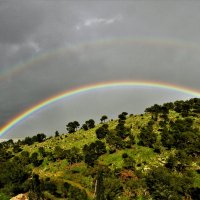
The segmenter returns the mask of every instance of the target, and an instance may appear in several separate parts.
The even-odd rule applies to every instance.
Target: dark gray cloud
[[[15,2],[11,0],[12,1],[7,1],[3,3],[5,4],[0,5],[0,27],[1,25],[0,32],[0,43],[2,43],[17,44],[22,43],[28,39],[37,29],[42,22],[43,16],[42,10],[41,10],[40,6],[32,1],[18,1],[18,3]]]
[[[200,61],[199,57],[200,49],[200,28],[199,24],[200,16],[199,9],[200,3],[196,1],[187,2],[173,1],[89,1],[26,1],[19,0],[17,4],[12,1],[1,1],[0,6],[0,112],[0,127],[15,116],[39,102],[62,91],[82,85],[91,83],[115,80],[149,80],[162,81],[198,89],[200,84],[199,73]],[[64,126],[63,118],[67,115],[66,121],[77,117],[80,121],[90,116],[97,119],[99,115],[113,113],[112,117],[122,110],[137,112],[142,112],[145,106],[156,101],[160,102],[171,99],[184,98],[188,96],[180,93],[174,94],[164,91],[158,95],[156,90],[150,93],[146,90],[136,91],[138,97],[128,91],[123,94],[122,90],[114,92],[108,99],[106,104],[102,101],[107,95],[96,92],[94,96],[88,94],[88,99],[82,96],[72,102],[67,101],[65,106],[61,103],[59,108],[53,106],[45,111],[31,117],[29,121],[23,123],[9,134],[13,136],[18,133],[26,134],[41,130],[51,132],[54,127]],[[16,73],[15,70],[20,64],[29,63]],[[118,102],[113,101],[119,96]],[[138,106],[132,108],[133,103]]]

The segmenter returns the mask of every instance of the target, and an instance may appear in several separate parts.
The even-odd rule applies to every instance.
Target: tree
[[[29,155],[31,154],[27,151],[22,151],[21,154],[21,161],[23,165],[28,165],[30,162]]]
[[[41,156],[44,157],[46,156],[46,153],[44,147],[39,147],[39,149],[38,150]]]
[[[200,188],[191,188],[190,191],[191,196],[193,200],[199,200],[200,198]]]
[[[120,180],[115,177],[108,177],[110,178],[106,178],[104,179],[105,195],[107,200],[115,200],[120,199],[120,197],[123,192],[123,188],[124,186]]]
[[[74,123],[73,122],[69,122],[66,126],[67,126],[67,130],[69,134],[70,133],[76,132],[75,131]]]
[[[129,114],[126,112],[122,112],[122,113],[118,115],[119,121],[121,121],[126,120],[126,116]]]
[[[28,168],[26,168],[20,160],[20,158],[17,158],[19,161],[17,162],[11,160],[7,162],[1,163],[0,172],[0,185],[1,189],[4,188],[4,190],[8,193],[12,195],[14,195],[25,192],[25,186],[29,177],[30,172]]]
[[[158,113],[162,112],[162,106],[158,105],[159,104],[154,104],[154,105],[150,107],[145,109],[145,112],[154,113]]]
[[[106,118],[107,119],[109,118],[105,115],[103,115],[100,120],[101,122],[105,122]]]
[[[83,160],[83,157],[81,153],[80,154],[80,149],[76,148],[77,147],[72,147],[72,148],[68,150],[64,150],[64,155],[65,155],[67,160],[69,164],[72,164],[80,162]]]
[[[69,122],[66,126],[69,134],[70,133],[75,133],[73,132],[77,131],[78,127],[80,126],[79,122],[75,121],[73,122]]]
[[[132,160],[134,159],[127,154],[125,152],[123,155],[122,153],[123,163],[123,167],[126,169],[134,169],[135,167],[135,160]]]
[[[25,138],[22,142],[22,144],[32,145],[34,142],[31,137],[25,137]]]
[[[117,149],[122,149],[126,148],[126,142],[123,140],[122,139],[117,133],[116,135],[116,131],[111,130],[109,133],[109,134],[106,135],[106,143],[109,144],[111,151],[111,152],[115,151],[115,147]]]
[[[178,164],[176,157],[174,155],[170,155],[167,160],[167,161],[165,165],[168,169],[172,170],[176,169],[176,168]]]
[[[38,157],[38,153],[36,152],[32,153],[32,154],[30,158],[30,162],[33,163],[37,162]]]
[[[118,136],[122,139],[125,139],[128,135],[129,137],[130,129],[125,127],[125,121],[123,120],[119,120],[118,124],[117,125],[115,130],[116,130]]]
[[[88,165],[93,167],[94,166],[94,162],[98,159],[98,157],[106,153],[106,148],[105,143],[104,143],[100,141],[95,141],[97,142],[94,142],[89,145],[84,145],[83,150],[85,157],[85,163],[88,164]]]
[[[50,192],[48,193],[51,193],[53,195],[57,195],[57,186],[54,182],[53,183],[49,177],[45,179],[47,180],[44,181],[44,189],[48,191]]]
[[[170,171],[164,167],[153,167],[148,173],[146,177],[146,182],[149,189],[150,194],[151,194],[153,199],[158,200],[162,199],[163,200],[168,200],[170,196],[174,198],[171,199],[178,200],[185,199],[184,196],[189,193],[190,187],[193,185],[194,177],[190,174],[185,173],[184,176],[180,176],[176,174],[172,173],[170,173]]]
[[[80,125],[78,121],[75,121],[73,122],[75,127],[75,131],[77,131],[77,129],[78,129]]]
[[[67,200],[88,200],[87,193],[86,194],[85,190],[82,190],[77,187],[70,185],[69,189],[68,190],[67,196]]]
[[[40,133],[36,135],[36,139],[37,137],[36,141],[40,143],[44,141],[45,141],[46,137],[47,136],[43,133]]]
[[[103,172],[100,171],[97,176],[96,182],[95,187],[96,185],[95,190],[96,200],[105,200],[105,196],[104,191],[105,190],[103,182]]]
[[[165,126],[161,133],[161,141],[163,146],[169,148],[167,149],[171,149],[174,143],[174,138],[172,134],[170,134],[170,133],[166,127]]]
[[[33,174],[32,177],[31,182],[31,186],[29,194],[29,199],[32,200],[40,200],[43,196],[41,188],[41,182],[39,178],[39,175],[35,174]]]
[[[83,124],[82,127],[83,130],[87,131],[88,129],[88,128],[87,124]]]
[[[57,159],[64,159],[65,157],[63,149],[59,146],[56,146],[54,149],[54,157]]]
[[[152,132],[148,132],[148,130],[145,130],[145,129],[141,131],[140,134],[139,138],[140,140],[139,144],[141,144],[143,146],[147,146],[152,148],[154,144],[155,144],[157,140],[157,136],[156,133]]]
[[[94,128],[95,126],[95,121],[92,119],[90,119],[84,123],[87,125],[88,129]]]
[[[18,145],[14,145],[13,150],[14,153],[17,153],[22,151],[21,147]]]
[[[55,133],[55,137],[58,137],[59,136],[59,132],[57,130]]]
[[[37,167],[41,165],[42,164],[42,160],[38,160],[38,154],[39,153],[35,152],[31,155],[30,160],[30,162],[33,163],[34,167]]]
[[[98,139],[102,139],[106,137],[106,136],[109,132],[108,127],[106,126],[103,126],[99,127],[96,131],[96,135]]]
[[[0,149],[0,164],[3,162],[5,162],[11,158],[12,158],[13,155],[12,154],[10,151],[7,151],[3,149]]]

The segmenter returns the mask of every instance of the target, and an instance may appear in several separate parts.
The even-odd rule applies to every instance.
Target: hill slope
[[[173,103],[168,103],[161,105],[155,105],[146,109],[144,114],[138,115],[129,115],[125,112],[119,115],[118,119],[100,123],[94,127],[87,123],[85,127],[77,131],[56,136],[48,138],[43,134],[39,134],[31,138],[27,137],[25,140],[14,143],[11,141],[4,142],[0,147],[1,164],[0,175],[0,195],[12,195],[29,191],[30,199],[96,199],[100,200],[107,199],[120,199],[124,200],[135,199],[200,199],[200,99],[195,98],[187,101],[177,101]]]

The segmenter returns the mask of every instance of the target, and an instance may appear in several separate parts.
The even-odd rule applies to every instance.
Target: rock
[[[19,194],[16,196],[11,198],[10,200],[28,200],[28,194],[27,193],[25,194]]]

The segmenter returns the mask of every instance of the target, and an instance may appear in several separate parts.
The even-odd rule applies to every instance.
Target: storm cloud
[[[18,0],[17,4],[13,1],[1,1],[0,7],[0,126],[37,103],[63,91],[83,85],[115,80],[140,80],[161,81],[198,89],[200,84],[199,73],[200,60],[199,56],[200,50],[200,27],[199,23],[200,17],[199,9],[200,3],[195,1],[190,2],[170,1],[70,1],[26,1]],[[9,132],[5,137],[25,136],[27,134],[32,134],[41,130],[48,133],[53,131],[60,126],[64,127],[64,121],[72,120],[76,118],[83,121],[90,116],[97,119],[102,112],[109,111],[111,117],[124,110],[139,113],[152,102],[163,102],[174,99],[191,97],[191,95],[157,90],[150,92],[146,90],[119,90],[108,92],[113,94],[109,96],[106,92],[97,91],[88,99],[81,95],[72,101],[77,104],[68,101],[59,103],[60,108],[50,107],[24,122],[19,126]],[[105,97],[107,97],[107,103],[105,108]],[[116,96],[120,96],[117,102]],[[122,109],[118,109],[120,104]],[[136,98],[139,94],[140,98]]]

